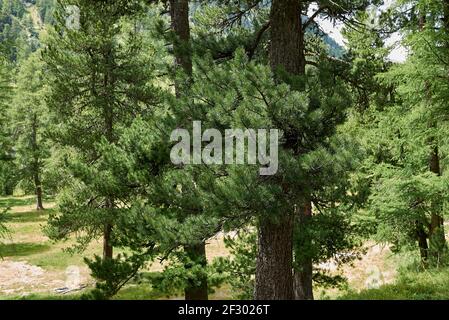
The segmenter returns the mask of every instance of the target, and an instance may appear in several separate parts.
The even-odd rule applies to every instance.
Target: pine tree
[[[344,19],[351,16],[356,7],[363,8],[366,2],[357,3],[349,10],[323,5],[309,22],[301,23],[301,12],[307,12],[309,3],[304,1],[303,6],[291,3],[295,10],[289,10],[290,19],[281,19],[279,28],[285,33],[273,32],[273,21],[266,15],[261,14],[258,18],[265,19],[254,24],[244,15],[255,8],[266,13],[267,7],[258,8],[259,3],[242,1],[234,6],[226,2],[227,14],[218,24],[226,26],[226,38],[222,39],[212,36],[207,37],[207,32],[199,26],[202,38],[198,43],[199,51],[206,46],[214,62],[206,60],[199,64],[199,74],[195,83],[201,83],[202,88],[195,86],[191,97],[203,102],[197,107],[198,113],[187,113],[184,117],[199,119],[217,128],[261,127],[263,122],[266,128],[280,128],[284,133],[283,149],[291,157],[301,157],[327,144],[327,138],[335,133],[335,126],[343,120],[342,107],[348,101],[339,97],[346,97],[344,87],[335,84],[335,80],[338,76],[330,63],[333,59],[327,57],[320,59],[322,52],[310,45],[306,45],[305,36],[305,28],[319,15],[327,15]],[[312,193],[325,187],[309,178],[316,177],[316,173],[302,170],[293,170],[290,165],[285,164],[288,169],[268,183],[271,199],[279,205],[275,208],[263,200],[261,186],[249,177],[255,172],[224,168],[226,178],[216,179],[222,182],[212,190],[208,192],[210,197],[237,216],[255,217],[259,219],[261,229],[267,223],[266,234],[274,241],[267,241],[266,248],[259,246],[259,254],[264,250],[284,256],[260,260],[273,262],[270,264],[259,263],[260,268],[273,273],[271,277],[259,274],[260,292],[272,298],[283,296],[293,298],[293,280],[291,272],[293,265],[291,261],[293,245],[293,221],[296,217],[295,212],[311,212],[294,208],[310,206],[307,199],[312,199]],[[278,82],[290,85],[292,94],[303,91],[307,85],[320,93],[310,97],[310,108],[306,104],[309,97],[295,96],[295,103],[278,98],[288,106],[282,107],[281,102],[275,103],[276,99],[267,99],[271,96],[278,97],[285,88],[276,86],[266,78],[266,70],[261,67],[248,67],[248,62],[242,61],[242,57],[235,59],[238,51],[234,46],[240,42],[248,59],[264,64],[268,58],[282,60],[283,55],[290,51],[283,48],[271,55],[263,51],[266,31],[270,30],[272,39],[270,45],[271,51],[275,49],[273,38],[281,40],[291,33],[292,24],[301,31],[291,36],[297,40],[286,43],[286,47],[292,46],[291,50],[297,50],[291,61],[272,61],[271,65]],[[298,281],[304,290],[296,290],[306,292],[310,299],[312,290],[311,256],[297,264],[298,275],[304,272],[305,281]],[[269,111],[262,109],[262,114],[269,113],[270,119],[265,118],[261,119],[247,111],[243,120],[239,112],[242,105],[253,106],[261,103],[255,98],[259,95]],[[324,66],[314,76],[306,77],[306,63],[315,67],[321,64]],[[325,90],[319,80],[333,73],[334,82]],[[215,210],[226,216],[228,221],[239,220],[221,209],[217,206]],[[313,60],[305,60],[306,50],[315,49],[312,53]],[[234,57],[234,62],[217,66],[213,63],[228,61]],[[279,194],[270,189],[276,187],[285,191],[285,195]],[[283,64],[295,71],[296,75],[289,75]],[[245,203],[244,209],[231,206],[238,203]],[[320,121],[331,124],[325,129],[320,125]],[[279,116],[271,110],[285,110]],[[284,246],[282,250],[273,250],[276,245]],[[290,113],[296,115],[295,120],[286,116]],[[332,111],[327,109],[331,100],[333,105]],[[247,32],[245,28],[252,30],[257,27],[256,32]],[[256,94],[245,93],[253,88]],[[234,192],[216,191],[225,188]],[[214,20],[199,20],[211,24]],[[284,177],[296,177],[294,182]],[[308,115],[302,119],[301,112]],[[246,41],[242,40],[242,34],[246,36]],[[279,221],[283,219],[287,219],[284,224]],[[242,76],[236,76],[236,72],[240,72]],[[269,86],[276,88],[270,91]],[[280,15],[285,17],[283,10]],[[298,124],[304,120],[304,125]],[[247,35],[254,35],[253,39]],[[279,296],[276,292],[279,287]],[[214,7],[209,9],[214,12]],[[251,190],[251,195],[246,194]]]
[[[305,40],[305,33],[308,25],[312,23],[317,16],[327,16],[335,19],[350,20],[356,10],[364,9],[370,3],[366,1],[354,2],[350,4],[346,3],[337,3],[319,2],[318,7],[311,17],[304,24],[300,18],[303,12],[308,12],[310,3],[306,1],[298,3],[294,1],[290,3],[285,2],[281,4],[273,1],[271,5],[270,30],[271,34],[270,58],[272,70],[278,74],[280,65],[283,73],[303,76],[303,82],[305,81],[307,61],[305,57],[308,49]],[[295,286],[294,291],[296,299],[313,299],[312,282],[312,259],[303,259],[301,263],[297,264],[295,272]],[[301,145],[298,139],[302,135],[311,135],[311,131],[303,132],[296,131],[287,123],[278,123],[274,123],[283,129],[286,141],[283,147],[299,156],[311,151],[317,146]],[[297,203],[297,223],[300,229],[302,224],[307,224],[312,215],[311,194],[307,194],[314,191],[307,185],[315,183],[307,178],[303,182],[302,194]],[[332,125],[328,132],[322,131],[323,136],[315,135],[316,143],[324,142],[328,133],[332,134]],[[287,266],[289,259],[285,258],[278,261],[285,261],[285,270],[281,268],[283,276],[288,277]],[[299,82],[299,87],[295,87],[295,83],[290,82],[292,89],[304,90],[305,86]],[[266,234],[275,234],[276,226],[267,228]],[[274,298],[277,294],[273,292],[266,297],[264,292],[260,297],[265,298],[269,297]],[[275,281],[285,288],[285,283],[289,280],[281,281],[277,278]],[[285,221],[284,225],[288,230],[293,223]],[[290,231],[281,230],[280,228],[279,233],[290,235]],[[275,239],[281,239],[281,237],[275,237],[270,241],[275,247]],[[267,275],[261,273],[258,279],[266,279]],[[267,252],[276,252],[271,248],[267,243]],[[284,50],[290,46],[292,54],[289,61],[289,50]],[[260,257],[261,265],[266,261],[266,257]],[[268,269],[274,269],[276,265],[273,261],[273,266],[268,266]],[[277,286],[273,284],[268,286],[271,290]],[[284,239],[285,245],[291,240]],[[259,254],[264,250],[259,246]],[[291,213],[285,213],[287,219]],[[308,241],[314,241],[310,239],[306,241],[306,248]],[[260,234],[259,240],[264,237]],[[287,42],[282,45],[282,41]],[[286,295],[284,299],[290,297]],[[261,282],[266,280],[258,280]]]
[[[397,85],[405,106],[409,106],[409,116],[405,125],[416,125],[413,135],[407,138],[414,141],[409,157],[415,168],[412,172],[412,178],[420,178],[424,180],[420,195],[416,197],[414,208],[421,209],[423,218],[416,223],[422,260],[426,262],[428,257],[438,264],[447,250],[447,246],[444,233],[444,201],[441,196],[445,189],[445,184],[441,177],[443,169],[441,161],[441,150],[444,150],[444,111],[443,113],[446,96],[445,84],[438,75],[443,70],[447,69],[447,65],[441,58],[441,54],[446,54],[448,46],[440,43],[446,43],[449,29],[448,18],[449,7],[447,3],[436,1],[419,1],[414,4],[409,24],[403,28],[408,35],[406,43],[411,48],[411,54],[406,64],[395,69],[387,79]],[[399,82],[401,78],[403,82]]]
[[[370,88],[374,93],[366,100],[369,107],[361,116],[361,127],[365,127],[364,143],[369,151],[365,167],[370,169],[367,175],[373,186],[368,208],[372,210],[379,222],[377,229],[378,240],[391,242],[396,250],[407,248],[419,249],[422,263],[427,266],[429,260],[441,262],[443,254],[446,250],[442,220],[444,204],[443,195],[446,189],[446,183],[441,178],[442,166],[440,162],[441,152],[444,148],[444,128],[444,120],[440,117],[445,94],[444,86],[436,75],[445,68],[440,57],[446,46],[437,45],[444,42],[446,28],[440,23],[444,13],[444,6],[441,2],[429,3],[419,1],[414,3],[409,15],[400,26],[407,35],[405,43],[410,49],[411,53],[406,63],[394,66],[385,66],[384,60],[386,55],[381,42],[374,45],[368,43],[372,36],[365,36],[365,39],[351,39],[359,43],[355,56],[369,77],[367,82],[361,81],[362,87],[371,82]]]
[[[175,90],[178,97],[184,96],[189,97],[189,83],[191,82],[193,70],[192,66],[190,30],[189,19],[189,0],[170,0],[170,7],[171,25],[175,38],[173,48],[177,68],[181,68],[184,74],[184,83],[179,81],[175,81]],[[185,300],[208,300],[208,294],[207,277],[202,279],[191,279],[189,284],[185,289]],[[204,268],[207,264],[206,249],[206,245],[204,241],[203,242],[185,246],[184,249],[188,258],[192,261],[198,261]]]
[[[142,11],[141,1],[82,1],[62,2],[62,6],[58,8],[56,29],[51,35],[44,53],[44,57],[48,67],[51,90],[48,100],[48,107],[53,114],[55,123],[53,139],[67,151],[66,165],[73,179],[61,192],[58,203],[61,213],[50,217],[48,232],[53,239],[65,238],[71,234],[85,232],[78,239],[82,248],[93,239],[103,235],[103,260],[113,259],[114,225],[132,193],[132,186],[122,184],[114,178],[115,170],[113,157],[109,157],[109,150],[117,143],[124,128],[128,127],[136,117],[148,117],[151,113],[151,108],[160,100],[151,84],[153,67],[151,50],[145,49],[137,18]],[[79,28],[66,28],[65,10],[69,4],[78,6],[80,15]]]
[[[15,97],[13,102],[14,107],[11,111],[11,120],[13,124],[13,135],[15,143],[15,159],[19,172],[20,178],[24,183],[31,182],[36,196],[36,210],[43,210],[43,188],[42,181],[44,162],[49,156],[49,146],[45,131],[48,126],[48,111],[45,104],[45,97],[48,91],[44,83],[44,65],[40,58],[40,52],[36,52],[28,59],[22,63],[18,73]]]
[[[0,149],[1,147],[0,156],[0,194],[7,195],[12,195],[13,193],[16,182],[15,172],[13,143],[11,128],[9,118],[9,110],[11,106],[11,100],[13,95],[12,80],[10,74],[12,68],[6,57],[2,56],[0,59]],[[3,47],[0,47],[1,53],[3,53]]]

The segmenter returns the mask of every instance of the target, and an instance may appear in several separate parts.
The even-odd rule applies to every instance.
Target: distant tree
[[[13,141],[11,133],[11,129],[9,115],[9,110],[11,106],[11,100],[13,95],[11,72],[12,68],[6,57],[2,56],[0,59],[0,189],[0,194],[5,195],[12,195],[17,182],[16,177],[16,169],[13,161],[14,157]],[[0,53],[2,53],[3,47],[0,47]]]
[[[406,36],[404,43],[411,51],[406,63],[394,65],[385,61],[388,53],[379,34],[369,29],[357,36],[355,32],[348,32],[350,52],[354,60],[353,76],[356,80],[360,101],[360,114],[356,117],[357,135],[368,153],[362,167],[371,186],[367,208],[376,216],[378,240],[391,243],[396,251],[406,248],[419,251],[422,263],[427,266],[429,262],[442,263],[447,247],[444,232],[444,218],[446,203],[443,195],[447,192],[447,184],[442,177],[446,163],[443,159],[446,151],[445,130],[446,113],[444,107],[447,100],[447,85],[445,79],[448,65],[440,58],[446,54],[448,47],[442,44],[447,42],[448,27],[445,22],[449,7],[445,3],[436,1],[408,1],[397,4],[396,11],[404,12],[399,26]]]
[[[42,178],[45,164],[45,160],[49,157],[50,147],[46,132],[48,125],[49,117],[46,105],[45,98],[48,93],[48,88],[44,83],[44,65],[40,57],[40,52],[36,52],[22,63],[18,73],[15,94],[11,111],[11,118],[13,131],[15,155],[15,159],[18,169],[19,179],[26,184],[31,181],[36,197],[36,210],[43,210],[43,189]]]

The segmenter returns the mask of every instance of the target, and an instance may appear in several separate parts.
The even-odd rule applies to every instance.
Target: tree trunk
[[[33,162],[32,167],[33,165],[33,176],[36,198],[36,210],[41,211],[39,210],[44,210],[43,203],[43,199],[42,185],[40,177],[40,169],[39,158],[38,154],[39,148],[37,138],[38,123],[38,119],[36,114],[34,113],[32,123],[32,140]]]
[[[36,210],[40,211],[43,210],[44,210],[43,203],[43,195],[41,182],[40,177],[38,172],[35,172],[34,177],[35,190],[36,194],[37,202]]]
[[[111,223],[105,223],[103,233],[103,258],[104,260],[113,258],[113,247],[111,239],[112,237],[112,233],[113,227]],[[106,210],[113,210],[114,206],[114,201],[111,199],[106,199]],[[110,214],[108,211],[108,215]]]
[[[103,237],[103,260],[112,259],[113,257],[113,247],[111,243],[112,225],[108,224],[106,224],[104,228]]]
[[[272,2],[270,19],[271,31],[270,60],[271,67],[274,72],[283,71],[293,75],[300,75],[305,73],[304,35],[301,19],[301,11],[302,5],[300,1],[296,0],[273,0]]]
[[[436,261],[438,263],[442,254],[447,248],[445,237],[444,228],[444,220],[441,214],[442,210],[442,206],[439,202],[435,204],[432,204],[432,208],[430,228],[429,235],[429,250],[432,256]],[[439,153],[438,147],[434,147],[431,154],[430,159],[430,171],[440,176],[441,174],[440,164]]]
[[[188,91],[192,76],[193,69],[192,64],[192,58],[190,50],[190,36],[189,13],[189,0],[170,0],[170,6],[171,24],[172,30],[175,36],[173,47],[175,58],[175,63],[177,68],[182,68],[183,71],[186,77],[186,84],[177,79],[175,84],[176,94],[178,98]]]
[[[438,261],[441,254],[446,248],[446,244],[444,230],[444,220],[441,215],[442,209],[441,204],[432,204],[431,223],[429,233],[429,252],[433,258],[434,258]],[[431,137],[429,143],[432,147],[429,159],[429,170],[439,176],[441,175],[439,152],[438,145],[435,141],[435,137]],[[445,1],[443,22],[445,27],[448,27],[448,18],[447,14],[449,13],[447,1]],[[420,15],[419,24],[419,29],[420,31],[424,30],[426,21],[425,13]],[[429,85],[426,82],[426,91],[430,101],[431,94]],[[437,125],[436,121],[432,121],[429,125],[430,128],[435,128]]]
[[[313,291],[313,263],[311,257],[303,257],[297,267],[294,274],[294,286],[295,300],[314,300]],[[300,211],[298,215],[298,220],[300,232],[301,232],[301,229],[307,228],[307,223],[312,217],[312,205],[311,201],[307,201],[303,208]],[[309,252],[311,245],[311,239],[307,238],[304,246]]]
[[[273,222],[266,220],[260,222],[258,233],[258,250],[256,271],[255,300],[293,300],[292,260],[293,216],[286,214],[277,222]]]
[[[195,279],[195,281],[189,281],[188,285],[185,289],[185,299],[190,301],[195,300],[208,300],[208,285],[207,276],[205,276],[200,279]],[[187,246],[184,248],[187,255],[192,262],[196,264],[200,264],[204,269],[207,265],[206,252],[205,242],[192,246]],[[190,266],[186,266],[187,270]]]
[[[420,252],[421,260],[423,264],[426,264],[428,260],[428,252],[429,250],[427,240],[428,235],[427,234],[424,229],[424,227],[422,223],[418,221],[416,223],[416,233]]]
[[[293,284],[293,259],[292,255],[293,245],[293,207],[291,212],[287,212],[275,222],[265,219],[259,220],[258,241],[258,251],[256,273],[255,300],[290,300],[294,299]],[[297,75],[304,74],[305,65],[303,41],[304,36],[301,19],[301,3],[297,0],[273,0],[271,5],[270,24],[271,28],[270,59],[270,65],[278,81],[289,80],[284,74]]]
[[[171,24],[172,30],[175,36],[173,46],[176,68],[182,68],[186,80],[175,79],[175,84],[176,96],[180,97],[188,95],[192,79],[193,68],[190,44],[189,6],[189,0],[170,0],[170,6]],[[199,280],[199,284],[194,281],[190,281],[189,285],[185,289],[185,300],[208,300],[208,281],[206,276]],[[186,253],[189,259],[206,267],[207,263],[205,244],[204,242],[197,245],[184,247]],[[188,269],[190,266],[186,264],[185,268]]]

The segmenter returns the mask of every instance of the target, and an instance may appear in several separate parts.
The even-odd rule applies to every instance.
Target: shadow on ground
[[[0,244],[0,257],[22,257],[47,251],[51,249],[51,245],[32,243],[13,243],[9,244]]]
[[[31,196],[27,196],[25,197],[1,197],[0,200],[0,208],[8,208],[24,206],[32,205],[36,203],[36,201],[35,197]],[[53,201],[53,197],[47,196],[43,198],[45,202],[49,202]]]
[[[50,213],[55,210],[50,209],[46,209],[48,210],[40,211],[23,212],[15,213],[11,213],[7,216],[9,216],[9,222],[16,223],[28,223],[46,221],[47,218],[49,213]]]

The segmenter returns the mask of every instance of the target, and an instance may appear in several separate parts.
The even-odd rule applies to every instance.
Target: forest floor
[[[93,242],[83,254],[72,254],[64,250],[71,247],[75,242],[71,240],[56,243],[49,240],[44,234],[42,229],[46,225],[48,214],[55,210],[55,206],[50,200],[45,203],[46,211],[34,211],[34,197],[0,198],[0,208],[10,207],[10,220],[7,225],[10,231],[9,236],[0,243],[0,299],[40,298],[53,299],[69,299],[72,294],[79,294],[84,289],[94,288],[94,282],[82,257],[92,257],[96,254],[101,254],[101,242]],[[347,298],[354,299],[365,296],[372,291],[366,289],[393,286],[397,277],[397,260],[387,248],[367,242],[365,254],[351,265],[345,266],[340,270],[331,262],[319,266],[328,269],[333,273],[341,272],[348,280],[347,290],[327,289],[316,289],[316,299],[335,299],[342,296]],[[134,284],[125,287],[117,297],[119,299],[143,299],[168,298],[151,292],[151,288]],[[220,235],[208,241],[207,254],[209,262],[217,257],[230,255],[223,242],[223,236]],[[227,286],[216,291],[210,298],[214,299],[230,299],[232,294]],[[156,263],[149,267],[149,272],[158,272],[163,269],[163,265]],[[170,299],[181,299],[175,296]]]

